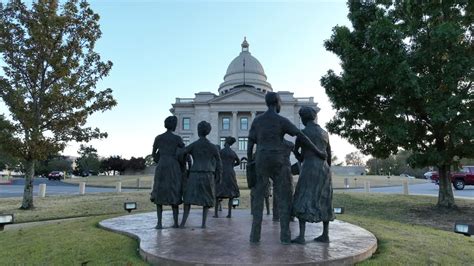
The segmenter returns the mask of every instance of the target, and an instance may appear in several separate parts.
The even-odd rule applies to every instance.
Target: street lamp
[[[474,235],[474,225],[463,222],[456,222],[454,228],[454,232],[457,233],[462,234],[466,236],[469,236]]]
[[[232,206],[235,210],[236,207],[240,205],[240,199],[238,198],[233,198],[232,201]]]
[[[0,231],[3,231],[5,225],[9,224],[13,224],[14,222],[14,215],[12,214],[0,214]]]
[[[124,205],[124,209],[130,213],[132,210],[136,210],[137,208],[137,203],[135,202],[125,202]]]

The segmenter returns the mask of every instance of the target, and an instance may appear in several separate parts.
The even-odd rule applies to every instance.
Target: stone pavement
[[[163,212],[163,224],[165,229],[159,230],[153,229],[157,222],[155,212],[128,215],[105,220],[99,223],[101,227],[137,238],[140,242],[140,253],[145,261],[157,265],[316,265],[329,265],[352,264],[369,258],[375,251],[377,247],[377,240],[373,234],[364,229],[354,225],[340,221],[335,221],[330,224],[330,233],[331,243],[327,244],[314,242],[313,238],[320,235],[322,230],[322,224],[307,224],[306,235],[306,245],[282,245],[279,241],[279,223],[271,221],[271,216],[264,216],[262,227],[262,236],[260,244],[250,244],[249,239],[251,216],[249,210],[236,210],[232,219],[208,217],[208,225],[206,229],[201,229],[201,211],[198,209],[191,212],[185,229],[179,229],[171,228],[172,222],[171,211]],[[291,222],[292,235],[298,234],[298,222]]]

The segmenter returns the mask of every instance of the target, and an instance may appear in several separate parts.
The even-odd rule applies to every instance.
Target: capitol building
[[[203,120],[210,122],[212,129],[207,139],[222,146],[226,137],[231,136],[238,141],[231,147],[241,159],[246,156],[249,129],[253,119],[267,109],[265,102],[265,94],[274,90],[268,81],[262,65],[250,52],[248,42],[244,38],[240,54],[230,63],[224,76],[224,81],[220,84],[216,94],[212,92],[197,92],[193,98],[177,98],[170,111],[174,115],[178,117],[178,126],[175,132],[181,136],[186,145],[198,139],[197,124]],[[313,97],[296,98],[291,91],[278,91],[282,101],[281,115],[287,118],[301,128],[298,112],[302,106],[310,106],[319,111]]]

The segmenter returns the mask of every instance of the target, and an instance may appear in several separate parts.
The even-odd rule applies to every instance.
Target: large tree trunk
[[[450,166],[448,165],[443,165],[439,167],[439,193],[437,206],[439,207],[448,208],[455,208],[456,206],[453,193],[451,181],[449,177],[450,175],[450,170],[449,172]]]
[[[26,169],[25,178],[25,183],[22,204],[20,208],[25,210],[34,208],[33,199],[33,181],[35,164],[34,160],[30,160],[25,163],[25,171]]]

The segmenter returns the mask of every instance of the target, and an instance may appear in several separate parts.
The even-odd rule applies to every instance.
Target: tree
[[[86,146],[81,144],[77,154],[81,155],[76,159],[76,172],[80,175],[86,174],[88,175],[93,173],[95,174],[99,173],[101,163],[98,156],[97,151],[96,149],[91,146]]]
[[[440,174],[439,196],[437,205],[441,207],[454,208],[455,202],[448,177],[451,168],[456,167],[461,158],[470,157],[474,154],[474,93],[472,83],[474,64],[474,55],[472,29],[474,1],[426,1],[419,3],[412,1],[348,1],[349,13],[348,17],[354,29],[343,26],[334,26],[332,37],[324,43],[326,49],[336,54],[341,60],[342,72],[338,74],[331,70],[320,80],[336,112],[335,116],[327,125],[328,130],[345,138],[364,153],[380,158],[384,158],[397,152],[399,148],[412,151],[409,161],[412,166],[437,166]]]
[[[96,40],[100,38],[99,16],[91,10],[86,1],[68,0],[60,6],[57,0],[48,0],[33,2],[30,7],[18,0],[13,0],[5,5],[0,5],[0,51],[3,61],[3,75],[0,79],[0,97],[9,109],[11,117],[10,124],[14,136],[8,144],[10,154],[23,160],[26,168],[25,185],[21,210],[34,208],[32,179],[36,162],[64,149],[67,142],[73,140],[81,142],[108,136],[97,128],[93,129],[85,126],[88,116],[97,111],[105,111],[116,105],[111,88],[100,91],[96,87],[96,83],[108,74],[112,66],[111,61],[103,62],[98,54],[94,51]]]
[[[359,152],[351,152],[345,156],[345,159],[346,165],[363,166],[364,164],[363,157],[362,159],[362,154]]]
[[[3,151],[1,147],[0,148],[0,171],[7,169],[13,169],[18,168],[18,167],[20,164],[19,160],[10,156],[10,155]]]
[[[387,158],[370,158],[366,163],[367,167],[369,170],[369,174],[376,175],[392,174],[393,175],[407,174],[419,177],[423,177],[423,174],[429,170],[428,168],[413,168],[408,164],[408,160],[412,153],[404,150],[400,150],[397,154],[388,156]]]
[[[340,162],[338,157],[335,155],[333,155],[331,159],[331,165],[336,166],[342,166],[343,162]],[[334,154],[334,152],[331,153]]]
[[[46,160],[37,161],[35,164],[35,175],[48,175],[50,172],[54,171],[71,172],[72,170],[72,160],[65,156],[64,156],[58,154],[54,155],[50,155]]]
[[[9,168],[15,167],[20,163],[17,158],[13,157],[10,153],[11,148],[9,144],[15,141],[12,133],[14,130],[14,128],[9,121],[6,120],[4,115],[0,115],[0,171]]]
[[[113,171],[113,175],[115,175],[117,170],[120,173],[124,171],[126,169],[127,165],[127,160],[123,159],[119,156],[111,156],[107,158],[103,160],[102,159],[101,166],[102,170],[107,172],[112,171]]]
[[[136,157],[131,157],[131,159],[127,161],[126,168],[129,169],[130,169],[134,171],[140,171],[145,169],[146,167],[146,162],[144,158],[142,157],[134,158]]]

